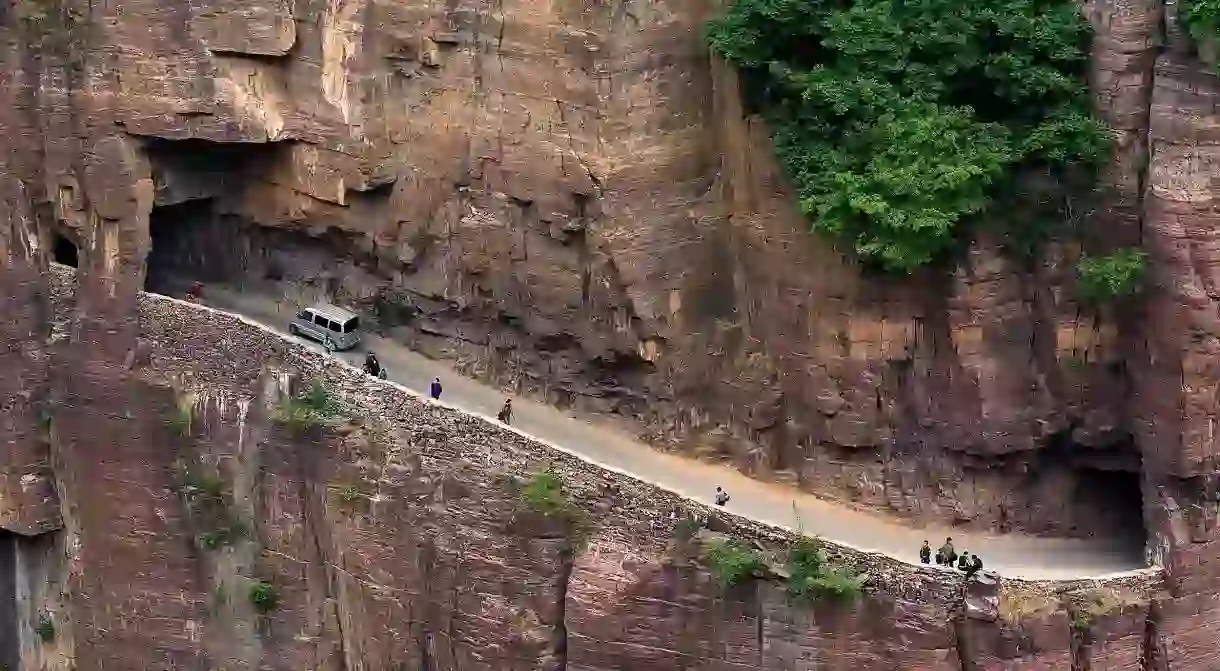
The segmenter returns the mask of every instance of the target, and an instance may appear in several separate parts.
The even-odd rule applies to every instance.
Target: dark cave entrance
[[[1141,459],[1138,449],[1131,438],[1103,447],[1093,447],[1074,443],[1067,434],[1053,438],[1040,456],[1041,461],[1039,471],[1049,476],[1051,482],[1072,482],[1072,491],[1063,493],[1070,511],[1059,532],[1074,536],[1086,536],[1113,547],[1114,551],[1142,563],[1148,534],[1144,514]],[[1066,481],[1053,476],[1056,469],[1071,475]]]
[[[223,277],[232,257],[227,254],[236,250],[223,248],[229,245],[224,235],[214,229],[212,200],[190,200],[177,204],[154,207],[150,215],[149,228],[151,246],[147,258],[145,290],[168,295],[182,294],[194,281],[210,282]]]
[[[64,235],[56,232],[52,249],[53,260],[57,263],[75,268],[79,267],[79,260],[78,247],[74,242]]]
[[[150,249],[146,258],[145,290],[170,295],[181,295],[193,282],[214,283],[238,279],[248,256],[249,236],[238,218],[230,214],[235,200],[251,182],[268,173],[280,148],[275,144],[229,144],[192,140],[177,141],[153,140],[147,145],[156,192],[156,201],[149,218]]]

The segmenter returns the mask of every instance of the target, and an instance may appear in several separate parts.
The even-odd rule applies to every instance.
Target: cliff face
[[[1198,431],[1184,428],[1168,441],[1124,419],[1148,416],[1161,433],[1190,394],[1171,382],[1186,354],[1180,283],[1167,280],[1185,261],[1156,250],[1152,318],[1084,309],[1074,298],[1075,243],[1056,243],[1034,261],[1018,261],[984,231],[956,267],[902,280],[867,276],[796,215],[760,124],[742,112],[732,71],[710,59],[699,35],[713,3],[451,3],[432,5],[362,0],[190,4],[134,0],[119,7],[69,2],[58,10],[27,0],[9,18],[7,134],[21,141],[9,167],[11,200],[27,224],[14,227],[43,250],[77,258],[91,287],[85,310],[113,326],[132,310],[128,294],[142,284],[171,294],[189,280],[222,281],[301,302],[322,295],[361,307],[377,325],[426,353],[455,360],[464,370],[579,409],[632,417],[660,444],[719,458],[809,489],[914,516],[1059,534],[1086,534],[1140,518],[1141,450],[1153,443],[1172,461]],[[1082,198],[1078,217],[1086,247],[1137,243],[1171,218],[1158,198],[1159,180],[1183,174],[1165,148],[1189,136],[1194,116],[1183,116],[1162,142],[1158,129],[1210,91],[1211,79],[1188,54],[1163,50],[1160,1],[1108,0],[1084,8],[1098,28],[1094,76],[1099,108],[1118,132],[1104,203]],[[1167,348],[1146,371],[1143,323],[1175,324],[1154,334]],[[1191,73],[1201,87],[1179,87],[1170,72]]]
[[[150,356],[168,335],[139,324],[138,289],[175,292],[185,280],[226,281],[302,301],[322,294],[357,305],[395,336],[477,374],[569,406],[637,418],[659,443],[730,460],[760,474],[909,515],[1070,535],[1145,526],[1153,558],[1167,567],[1168,595],[1116,625],[1115,659],[1128,659],[1137,637],[1149,668],[1206,669],[1217,624],[1215,418],[1219,323],[1215,305],[1213,174],[1216,77],[1190,53],[1171,9],[1159,0],[1099,0],[1084,7],[1097,29],[1093,86],[1118,139],[1103,203],[1080,216],[1085,248],[1141,243],[1150,255],[1150,289],[1139,303],[1097,313],[1074,299],[1075,244],[1055,243],[1038,259],[1018,262],[984,231],[952,269],[902,281],[866,276],[794,214],[761,125],[742,113],[732,72],[707,57],[698,31],[713,2],[538,3],[526,0],[432,4],[346,0],[65,3],[19,0],[4,11],[0,130],[12,149],[0,158],[3,320],[0,377],[0,527],[24,536],[64,529],[20,544],[18,585],[79,622],[46,645],[33,644],[35,613],[23,611],[22,644],[47,668],[98,668],[143,650],[139,668],[203,665],[201,654],[248,664],[391,666],[530,668],[568,663],[606,669],[640,654],[694,655],[709,640],[736,656],[715,663],[766,668],[767,650],[839,649],[877,615],[863,610],[814,642],[804,619],[766,589],[726,608],[694,568],[659,568],[631,598],[671,610],[563,611],[556,604],[607,604],[649,566],[636,536],[598,545],[607,564],[569,566],[546,529],[509,548],[487,520],[434,528],[427,542],[337,518],[323,489],[351,464],[319,449],[308,463],[262,420],[229,403],[190,459],[256,459],[271,477],[266,500],[247,500],[271,554],[187,557],[182,540],[195,533],[174,509],[165,423],[177,401],[165,386],[222,369],[233,345],[223,334],[173,355]],[[1055,619],[1048,634],[974,634],[933,614],[917,648],[930,659],[997,669],[1042,649],[1071,665],[1072,635]],[[296,618],[266,639],[248,612],[207,628],[199,617],[223,576],[256,574],[282,576]],[[77,262],[81,278],[70,318],[51,309],[49,259]],[[383,595],[438,590],[379,610],[335,596],[341,590]],[[879,668],[937,668],[865,645]],[[261,397],[264,383],[242,377],[226,399]],[[623,623],[643,617],[673,625],[663,638]],[[369,552],[346,571],[340,547],[360,541]],[[498,584],[484,595],[461,592],[469,574]],[[477,489],[498,521],[508,501]],[[94,566],[143,567],[118,579]],[[802,632],[773,645],[758,632]],[[368,557],[412,556],[408,569]],[[146,370],[172,358],[174,373]],[[573,641],[611,642],[582,652]],[[517,599],[524,584],[543,601]],[[869,642],[899,634],[868,631]]]
[[[0,546],[0,633],[0,649],[13,669],[319,669],[540,670],[693,669],[1130,669],[1164,645],[1148,600],[1160,577],[1078,585],[972,583],[964,592],[959,577],[829,546],[841,562],[869,573],[870,590],[858,603],[807,602],[788,596],[781,580],[750,580],[726,590],[700,558],[701,535],[689,540],[676,530],[671,512],[710,514],[641,483],[586,465],[493,424],[434,405],[235,319],[160,298],[139,299],[138,343],[124,364],[73,370],[55,390],[50,436],[65,528],[33,538],[5,535]],[[582,536],[524,506],[514,478],[546,466],[558,474],[574,504],[590,514]],[[295,427],[281,419],[287,394],[324,380],[343,408],[329,428]],[[56,354],[75,345],[63,337],[76,326],[71,278],[58,273],[52,289],[58,325],[51,344]],[[708,527],[765,547],[783,547],[786,539],[717,510]],[[248,598],[253,584],[271,585],[275,606],[261,611]],[[1158,668],[1206,669],[1201,661]]]

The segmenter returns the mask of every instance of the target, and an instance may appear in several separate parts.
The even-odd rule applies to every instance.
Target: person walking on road
[[[919,552],[920,559],[923,564],[930,564],[932,553],[929,541],[925,540]]]
[[[434,379],[430,385],[429,390],[430,397],[434,400],[439,400],[442,392],[442,386],[439,377]]]
[[[504,424],[508,424],[511,422],[512,414],[512,410],[511,399],[506,399],[504,404],[497,416],[497,419]]]
[[[715,501],[716,505],[724,507],[730,499],[730,495],[718,486],[716,488]]]
[[[382,368],[374,352],[369,351],[366,355],[364,365],[363,367],[366,373],[374,377],[381,377]]]

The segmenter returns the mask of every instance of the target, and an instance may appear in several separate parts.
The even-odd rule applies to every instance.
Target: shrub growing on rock
[[[50,616],[44,612],[39,615],[38,621],[35,627],[35,632],[39,639],[44,643],[49,643],[53,641],[56,635],[56,629]]]
[[[273,611],[279,606],[279,600],[278,593],[274,586],[266,582],[260,581],[251,585],[249,591],[249,600],[253,607],[260,613],[265,614]]]
[[[1092,257],[1084,256],[1078,264],[1079,289],[1082,297],[1096,303],[1111,301],[1135,294],[1139,289],[1144,277],[1146,253],[1140,250],[1129,249],[1117,251],[1109,255]]]
[[[844,238],[864,261],[890,270],[908,272],[935,259],[952,246],[963,225],[981,218],[1037,210],[1048,194],[1031,186],[1031,175],[1052,186],[1089,176],[1108,153],[1109,133],[1093,116],[1086,76],[1091,32],[1075,0],[932,0],[898,3],[869,0],[732,0],[725,13],[707,26],[711,48],[738,68],[747,105],[768,119],[776,155],[794,186],[800,207],[816,231]]]
[[[832,567],[825,552],[817,540],[805,538],[796,542],[789,552],[788,567],[790,574],[788,590],[791,595],[810,600],[828,599],[842,601],[854,601],[862,594],[865,577],[840,567]]]
[[[296,396],[288,399],[277,408],[274,419],[294,435],[302,435],[310,430],[318,428],[338,414],[338,405],[325,387],[319,383],[314,383],[308,389]]]
[[[562,481],[556,473],[550,470],[543,470],[533,474],[521,486],[519,492],[521,504],[525,509],[548,518],[562,522],[568,529],[570,536],[574,541],[574,548],[578,548],[587,540],[591,530],[585,512],[568,497],[564,490]]]
[[[712,572],[723,586],[730,587],[738,584],[748,578],[757,574],[763,567],[763,560],[758,552],[736,539],[723,540],[711,544],[706,556],[707,563]]]

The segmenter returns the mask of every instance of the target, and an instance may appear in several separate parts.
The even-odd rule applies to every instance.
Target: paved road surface
[[[514,427],[568,450],[590,461],[619,470],[694,500],[710,504],[717,484],[733,496],[726,509],[758,521],[811,534],[864,550],[879,552],[907,562],[917,562],[918,547],[925,538],[938,548],[946,536],[953,536],[958,551],[978,552],[988,568],[1007,576],[1040,579],[1099,577],[1144,568],[1143,549],[1114,541],[1037,538],[1020,534],[992,536],[939,527],[914,528],[880,513],[859,510],[795,491],[790,487],[756,481],[725,466],[704,463],[656,451],[623,432],[582,421],[553,407],[514,397]],[[441,377],[444,390],[442,401],[462,409],[494,417],[506,397],[504,392],[464,377],[442,362],[434,361],[383,338],[369,334],[364,345],[377,353],[391,380],[424,394],[433,377]],[[231,312],[285,334],[287,321],[297,308],[269,297],[207,286],[204,303]],[[358,367],[363,362],[363,350],[336,354]],[[320,351],[318,344],[299,339]]]

